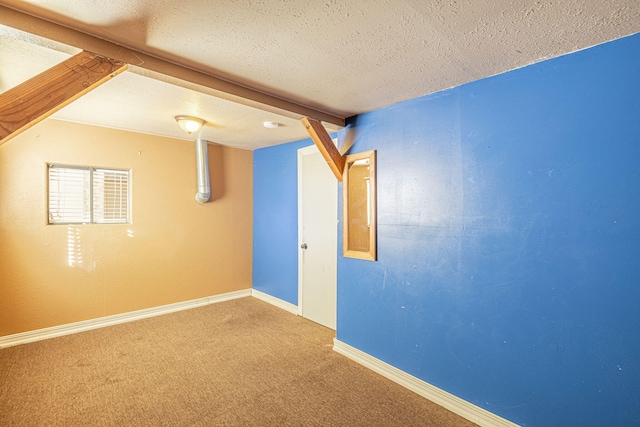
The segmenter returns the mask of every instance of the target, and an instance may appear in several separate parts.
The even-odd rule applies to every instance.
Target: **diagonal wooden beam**
[[[171,83],[184,86],[205,93],[263,110],[273,112],[297,119],[309,117],[341,127],[345,125],[344,118],[249,87],[233,82],[215,75],[178,62],[181,58],[162,58],[109,41],[23,12],[0,4],[0,24],[41,37],[98,54],[131,65],[132,70],[139,69],[147,73],[140,73],[152,78],[168,76]]]
[[[40,74],[5,92],[0,94],[0,145],[29,128],[126,69],[127,65],[87,52],[83,51]]]
[[[342,181],[342,176],[345,162],[343,157],[337,149],[328,133],[321,123],[317,120],[304,117],[301,121],[307,130],[315,144],[333,172],[338,181]]]

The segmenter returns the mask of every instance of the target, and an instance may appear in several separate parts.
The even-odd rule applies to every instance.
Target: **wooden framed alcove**
[[[376,150],[372,150],[345,156],[343,175],[343,254],[346,257],[375,261],[377,257],[377,239],[376,196]]]

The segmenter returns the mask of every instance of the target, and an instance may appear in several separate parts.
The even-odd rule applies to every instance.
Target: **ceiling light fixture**
[[[280,125],[280,123],[272,121],[264,121],[263,124],[264,127],[270,129],[274,129],[279,127]]]
[[[189,134],[199,131],[201,127],[205,125],[206,121],[202,119],[193,116],[183,115],[179,115],[174,118],[182,129]]]

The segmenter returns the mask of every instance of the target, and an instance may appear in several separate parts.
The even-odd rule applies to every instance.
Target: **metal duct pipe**
[[[196,142],[196,154],[197,168],[198,188],[198,192],[195,197],[198,203],[206,203],[210,198],[210,183],[208,163],[208,141],[200,138],[199,133]]]

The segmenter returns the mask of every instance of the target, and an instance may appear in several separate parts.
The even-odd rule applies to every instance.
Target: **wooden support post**
[[[123,46],[117,43],[57,24],[0,4],[0,27],[2,25],[87,51],[131,65],[131,71],[207,94],[297,119],[308,116],[314,117],[342,128],[345,124],[344,118],[303,105],[260,90],[251,88],[201,70],[194,69],[192,65],[182,65],[178,63],[179,58],[169,56],[165,59]]]
[[[126,69],[127,65],[121,62],[114,61],[88,52],[83,51],[42,73],[5,92],[0,94],[0,145],[34,125]]]
[[[339,152],[328,133],[321,123],[317,120],[304,117],[301,121],[307,130],[315,144],[333,172],[338,181],[342,181],[342,177],[344,166],[344,157]]]

